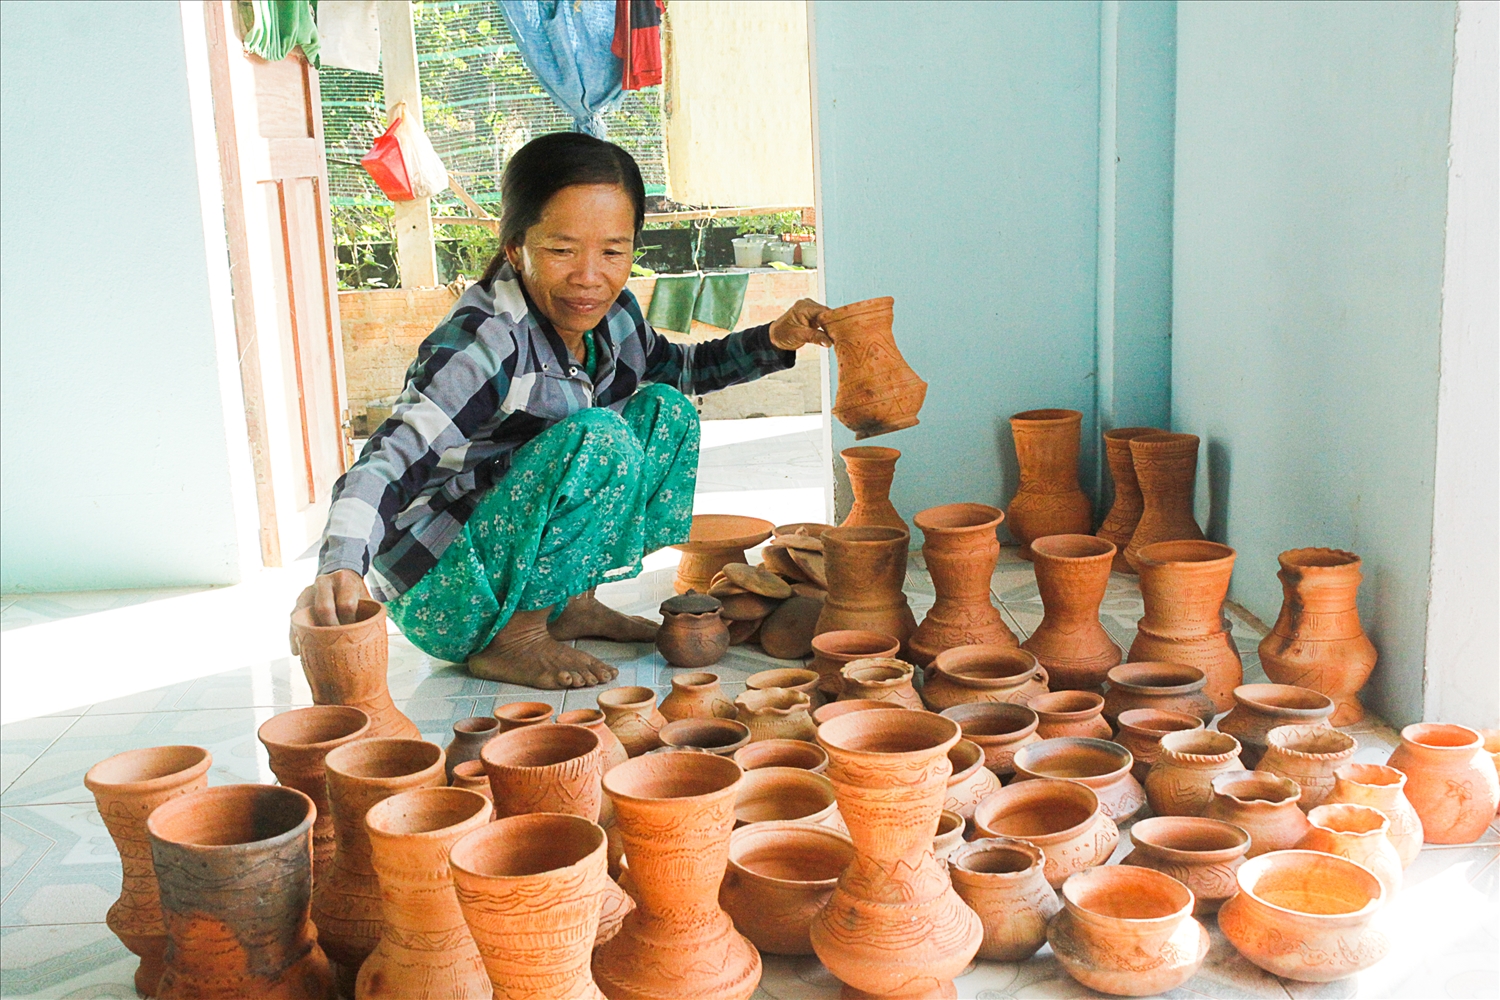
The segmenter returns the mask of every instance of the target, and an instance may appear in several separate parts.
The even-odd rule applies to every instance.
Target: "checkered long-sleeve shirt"
[[[367,576],[374,597],[387,602],[411,587],[436,564],[483,496],[508,470],[514,450],[569,415],[593,405],[620,410],[641,383],[664,383],[689,394],[703,394],[792,367],[796,353],[773,347],[766,324],[693,346],[670,343],[646,322],[634,294],[625,288],[594,332],[597,360],[594,379],[576,361],[546,318],[533,312],[514,271],[507,264],[489,284],[472,284],[441,324],[422,343],[393,412],[370,439],[356,462],[337,483],[319,558],[319,574],[348,569]]]

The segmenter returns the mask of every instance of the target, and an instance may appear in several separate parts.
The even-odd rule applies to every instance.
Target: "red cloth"
[[[637,90],[662,83],[663,65],[660,35],[661,15],[665,5],[663,0],[617,0],[616,7],[615,32],[611,51],[624,62],[622,84],[624,90]]]

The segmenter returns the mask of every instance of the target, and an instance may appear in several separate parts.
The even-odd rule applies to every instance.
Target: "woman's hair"
[[[527,143],[508,161],[501,179],[500,248],[488,265],[481,281],[489,282],[506,262],[506,248],[523,242],[528,229],[538,222],[546,204],[561,189],[575,185],[607,184],[620,186],[630,198],[634,208],[634,235],[638,239],[644,222],[645,192],[640,169],[631,155],[619,146],[582,133],[558,132],[544,135]]]

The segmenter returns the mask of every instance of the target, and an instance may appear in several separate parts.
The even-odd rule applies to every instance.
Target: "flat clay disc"
[[[749,593],[745,589],[732,583],[721,572],[715,579],[709,589],[709,595],[720,598],[740,594]]]
[[[768,569],[741,563],[730,563],[725,566],[724,573],[729,582],[753,593],[775,600],[784,600],[792,596],[791,586]]]
[[[797,566],[785,548],[771,544],[762,549],[762,564],[776,574],[793,582],[805,580],[805,575]]]
[[[778,601],[751,593],[728,595],[722,599],[721,615],[728,621],[757,621],[767,616],[779,605]]]
[[[795,549],[791,549],[790,554],[795,563],[813,583],[827,590],[827,580],[824,567],[824,557],[822,553]]]
[[[820,538],[800,532],[777,536],[776,542],[780,545],[790,549],[820,553],[824,551],[824,541]]]
[[[792,585],[795,596],[807,597],[821,602],[825,600],[827,596],[827,590],[810,583],[805,583],[799,582]]]

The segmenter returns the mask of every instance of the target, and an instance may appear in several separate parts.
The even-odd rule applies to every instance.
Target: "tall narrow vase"
[[[274,716],[259,728],[258,737],[267,750],[271,769],[282,786],[295,788],[310,797],[318,811],[313,829],[314,883],[326,874],[333,861],[336,848],[334,825],[329,805],[324,763],[327,754],[336,748],[366,737],[371,719],[361,710],[353,707],[328,705],[294,709]]]
[[[840,527],[825,531],[823,536],[828,584],[828,594],[816,625],[816,634],[838,630],[865,630],[892,636],[902,643],[902,650],[909,653],[907,644],[916,627],[916,622],[904,592],[909,536],[905,531],[884,527]]]
[[[1161,662],[1192,666],[1202,671],[1208,680],[1203,693],[1213,702],[1215,712],[1226,712],[1234,706],[1233,690],[1244,681],[1241,659],[1222,617],[1222,605],[1226,599],[1236,554],[1229,546],[1206,541],[1172,541],[1145,547],[1137,553],[1136,562],[1145,610],[1127,658],[1132,662]]]
[[[387,615],[384,606],[372,600],[363,600],[359,602],[355,623],[332,626],[317,626],[312,623],[310,609],[302,608],[292,614],[292,628],[299,645],[302,667],[310,686],[315,704],[352,706],[363,710],[372,721],[368,736],[420,739],[420,730],[393,703],[387,685],[388,650]]]
[[[1043,621],[1022,645],[1047,669],[1051,690],[1100,690],[1109,669],[1120,663],[1123,653],[1101,624],[1099,614],[1115,552],[1113,544],[1088,535],[1068,534],[1048,536],[1032,541],[1033,562],[1044,611]]]
[[[1106,431],[1103,435],[1106,458],[1114,487],[1113,504],[1095,535],[1117,547],[1111,563],[1114,572],[1135,573],[1125,557],[1125,551],[1135,531],[1143,511],[1144,503],[1134,466],[1129,442],[1134,438],[1158,432],[1155,428],[1129,427]]]
[[[1152,433],[1131,438],[1129,445],[1143,504],[1141,516],[1125,550],[1127,563],[1138,570],[1137,556],[1141,548],[1157,542],[1179,540],[1201,540],[1204,536],[1194,517],[1193,504],[1199,438],[1195,435],[1174,433]]]
[[[924,533],[923,556],[932,579],[936,595],[934,604],[908,643],[915,664],[926,667],[941,652],[952,647],[980,644],[1017,644],[1017,640],[990,598],[990,586],[999,553],[997,529],[1005,514],[997,508],[977,503],[954,503],[919,511],[914,520]]]
[[[893,333],[894,298],[884,297],[858,302],[832,310],[824,315],[824,327],[833,341],[838,364],[837,393],[832,412],[859,440],[916,425],[928,385],[909,367],[897,347]]]
[[[1020,484],[1006,512],[1011,533],[1021,544],[1021,558],[1031,559],[1030,543],[1036,538],[1058,534],[1088,534],[1092,525],[1092,504],[1080,488],[1078,474],[1082,414],[1078,410],[1042,409],[1019,413],[1010,418],[1019,466]]]
[[[844,459],[853,495],[853,504],[841,527],[882,526],[909,531],[909,527],[889,499],[889,492],[893,481],[895,465],[902,453],[895,448],[872,446],[857,446],[842,450],[840,454]]]

